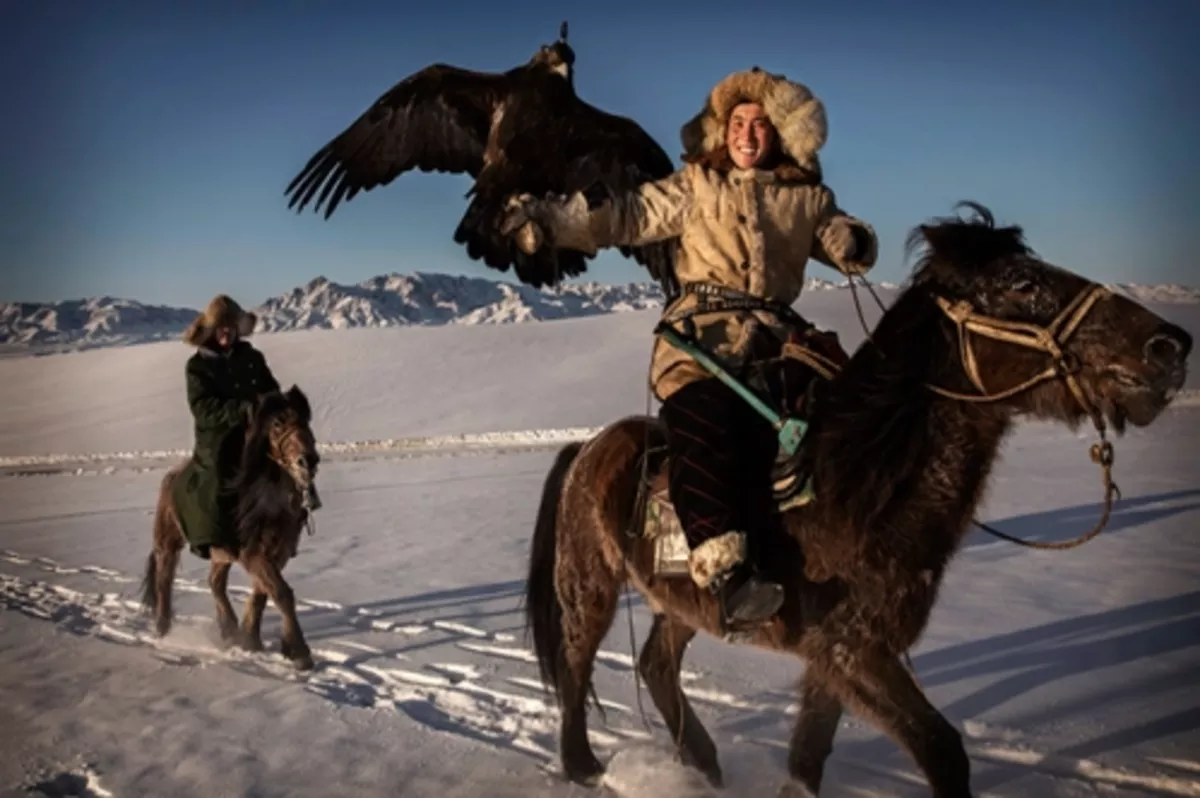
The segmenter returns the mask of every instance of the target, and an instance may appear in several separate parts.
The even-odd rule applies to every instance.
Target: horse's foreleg
[[[825,763],[832,750],[833,742],[843,711],[843,704],[824,684],[822,674],[811,664],[806,668],[802,682],[800,711],[791,736],[788,758],[788,767],[791,777],[813,796],[819,795]]]
[[[849,696],[880,729],[908,751],[927,778],[935,798],[972,798],[970,786],[970,766],[961,735],[928,700],[911,675],[896,656],[890,654],[863,652],[856,657],[846,672]]]
[[[307,670],[313,667],[311,653],[302,633],[296,614],[294,593],[274,563],[260,553],[247,558],[245,565],[256,581],[271,599],[283,617],[283,629],[281,645],[281,653],[292,661],[299,670]]]
[[[249,651],[260,651],[264,649],[261,637],[261,624],[262,616],[268,597],[258,580],[253,580],[252,592],[247,598],[240,629],[240,638],[242,647]]]
[[[208,583],[215,601],[218,626],[222,644],[229,645],[236,641],[238,628],[238,622],[236,613],[228,597],[227,588],[231,565],[228,561],[214,557],[211,561]]]
[[[657,615],[638,661],[639,671],[645,680],[653,701],[663,717],[674,739],[679,743],[684,761],[702,771],[715,787],[723,786],[723,778],[715,745],[680,689],[680,671],[685,649],[695,634],[695,630],[663,615]]]

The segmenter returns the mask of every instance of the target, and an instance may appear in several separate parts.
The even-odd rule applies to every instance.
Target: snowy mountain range
[[[577,283],[541,290],[516,284],[480,278],[419,272],[376,276],[355,285],[344,285],[319,277],[257,306],[259,332],[452,324],[481,325],[553,320],[661,307],[664,298],[658,285],[650,283],[607,284]],[[129,344],[177,337],[198,313],[196,309],[143,304],[135,300],[103,297],[47,303],[0,303],[0,345],[9,352],[30,349],[72,349]],[[1119,284],[1112,287],[1141,301],[1200,303],[1200,289],[1176,285]],[[844,289],[847,285],[809,277],[805,291]],[[877,288],[894,289],[894,285],[879,283]]]
[[[257,332],[455,324],[476,325],[543,321],[662,307],[663,293],[655,283],[604,284],[577,283],[541,290],[513,283],[470,277],[417,272],[376,276],[355,285],[344,285],[319,277],[252,308],[259,316]],[[198,309],[148,305],[132,300],[106,297],[48,303],[0,303],[0,344],[9,350],[28,347],[73,349],[117,345],[178,337],[198,313]],[[806,291],[835,288],[835,283],[813,278],[806,283]]]

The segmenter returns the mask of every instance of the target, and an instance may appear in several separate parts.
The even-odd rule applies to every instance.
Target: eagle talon
[[[545,240],[545,236],[539,225],[532,221],[526,221],[517,232],[515,238],[520,249],[527,255],[534,255],[541,247]]]

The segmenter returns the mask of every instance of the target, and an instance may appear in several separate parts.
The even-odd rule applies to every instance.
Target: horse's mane
[[[932,296],[962,297],[981,268],[995,259],[1028,253],[1020,227],[996,227],[990,211],[973,203],[959,203],[975,211],[974,218],[947,217],[915,228],[907,239],[907,252],[920,255],[910,283],[883,316],[868,341],[864,342],[838,377],[825,391],[813,419],[812,433],[816,441],[815,486],[821,501],[847,514],[855,530],[871,530],[896,499],[911,495],[921,474],[917,468],[935,441],[928,427],[930,405],[934,398],[926,383],[939,381],[950,370],[960,368],[953,334]]]
[[[237,496],[236,524],[239,541],[243,547],[254,545],[266,524],[277,519],[289,499],[290,485],[287,475],[270,457],[269,425],[272,418],[293,407],[300,411],[302,421],[307,424],[311,415],[306,397],[294,386],[288,393],[274,392],[262,397],[247,428],[240,467],[236,476],[230,483],[229,488]]]
[[[960,216],[936,218],[930,223],[917,226],[907,236],[905,248],[906,256],[918,255],[912,278],[913,285],[932,283],[944,294],[961,294],[983,266],[999,259],[1033,254],[1025,240],[1023,228],[1017,225],[997,227],[992,213],[985,207],[977,203],[966,201],[957,204],[956,208],[968,208],[974,212],[974,217],[965,219]]]

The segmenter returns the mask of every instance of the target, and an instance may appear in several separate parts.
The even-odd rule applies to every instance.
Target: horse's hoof
[[[286,640],[282,640],[280,646],[280,654],[291,661],[298,670],[308,670],[313,669],[314,665],[308,645],[296,646]]]
[[[232,627],[219,628],[219,645],[222,650],[227,649],[240,643],[241,637],[239,628],[236,625]]]
[[[595,788],[600,786],[604,776],[604,770],[595,773],[568,775],[568,780],[573,783],[582,786],[590,788]]]
[[[238,640],[238,645],[247,652],[256,653],[263,651],[264,647],[261,638],[245,634],[240,634]]]
[[[581,766],[571,766],[565,768],[565,775],[570,782],[589,787],[599,786],[604,777],[605,769],[603,765],[593,757],[591,762]]]
[[[777,794],[777,798],[817,798],[817,793],[813,791],[801,782],[797,781],[788,781],[782,785]]]
[[[724,789],[723,774],[719,764],[716,760],[715,750],[710,756],[703,759],[698,758],[685,748],[680,752],[685,765],[700,772],[706,779],[710,785],[716,789]]]

